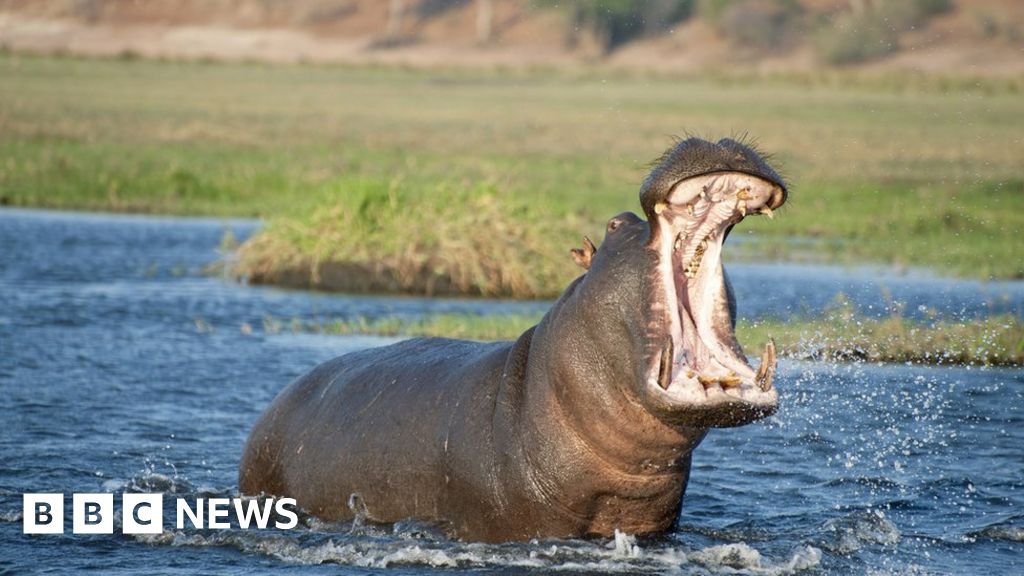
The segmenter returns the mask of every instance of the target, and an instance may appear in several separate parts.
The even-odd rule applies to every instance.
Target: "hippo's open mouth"
[[[659,231],[656,247],[660,256],[655,285],[663,291],[664,313],[668,330],[659,354],[653,359],[648,384],[654,393],[669,405],[729,409],[728,413],[738,417],[712,425],[736,425],[774,412],[778,396],[772,385],[776,359],[772,342],[765,347],[760,366],[756,371],[747,361],[735,337],[721,258],[724,239],[734,225],[751,213],[770,214],[784,202],[785,192],[775,183],[741,172],[720,172],[686,179],[677,184],[653,209]]]

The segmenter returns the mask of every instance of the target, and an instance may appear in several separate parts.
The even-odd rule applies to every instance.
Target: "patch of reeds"
[[[364,181],[351,186],[332,203],[314,210],[309,217],[277,218],[268,229],[245,243],[238,252],[233,271],[251,282],[347,292],[534,298],[554,297],[581,270],[575,266],[568,252],[571,247],[565,229],[574,229],[571,215],[553,215],[512,198],[501,198],[492,190],[458,190],[438,188],[412,191],[396,186],[382,186],[378,181]],[[566,238],[563,251],[551,250],[554,238]]]
[[[1024,366],[1024,324],[1012,314],[967,320],[947,320],[919,322],[896,315],[883,318],[869,318],[839,313],[817,320],[783,321],[765,321],[740,324],[737,329],[738,338],[752,350],[760,350],[769,337],[774,338],[784,356],[801,359],[952,365]]]

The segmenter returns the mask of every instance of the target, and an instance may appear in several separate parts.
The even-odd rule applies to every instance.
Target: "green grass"
[[[538,323],[542,315],[521,314],[483,315],[456,314],[452,313],[406,319],[395,317],[384,317],[371,320],[360,318],[348,320],[335,320],[319,326],[316,330],[324,333],[342,335],[366,334],[386,336],[438,336],[452,338],[489,341],[502,340],[514,340],[525,331]]]
[[[930,364],[1014,366],[1024,365],[1024,324],[1011,314],[967,321],[944,321],[921,323],[896,316],[880,319],[835,314],[825,319],[739,323],[736,336],[751,350],[760,350],[770,337],[775,340],[784,356],[799,358]]]
[[[746,132],[757,139],[794,183],[789,203],[772,222],[753,218],[736,230],[746,241],[729,257],[894,263],[977,277],[1024,278],[1024,176],[1020,169],[1024,107],[1020,82],[918,77],[803,76],[756,78],[724,75],[712,78],[614,74],[594,70],[571,72],[462,71],[68,59],[3,55],[0,63],[0,201],[12,205],[161,213],[267,217],[269,226],[241,250],[242,272],[266,280],[313,287],[522,296],[555,296],[577,272],[567,254],[585,233],[599,242],[605,219],[624,210],[639,211],[636,193],[652,159],[685,131],[715,137]]]
[[[817,319],[772,320],[752,322],[740,320],[736,330],[737,338],[748,351],[759,352],[770,338],[774,340],[782,357],[806,359],[857,360],[872,362],[905,362],[925,364],[1024,366],[1024,325],[1016,317],[1005,315],[970,321],[949,321],[917,322],[894,315],[880,319],[857,316],[845,307],[840,307]],[[264,331],[270,333],[286,331],[347,335],[362,334],[386,336],[436,336],[477,340],[513,340],[540,320],[542,314],[518,314],[484,315],[449,313],[417,317],[384,316],[370,319],[362,317],[311,322],[266,318],[263,324]]]

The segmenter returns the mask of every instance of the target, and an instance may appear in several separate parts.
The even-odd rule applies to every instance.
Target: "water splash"
[[[896,526],[879,510],[867,510],[849,514],[845,516],[827,521],[821,528],[822,537],[821,546],[831,552],[842,554],[849,554],[855,552],[868,545],[894,546],[899,543],[902,535]]]
[[[784,559],[765,558],[760,551],[745,543],[721,545],[690,551],[665,543],[640,546],[634,536],[620,532],[610,541],[551,540],[498,544],[469,543],[450,540],[412,537],[402,534],[384,534],[378,526],[376,533],[363,535],[324,533],[307,530],[295,532],[227,530],[222,532],[169,530],[159,535],[135,535],[136,540],[150,545],[180,547],[229,547],[245,553],[269,556],[287,563],[307,565],[334,564],[365,568],[407,567],[477,569],[529,568],[596,573],[635,573],[734,574],[738,569],[744,573],[781,576],[813,569],[820,565],[822,551],[812,546],[801,546]]]

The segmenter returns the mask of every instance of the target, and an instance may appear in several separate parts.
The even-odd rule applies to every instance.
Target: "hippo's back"
[[[356,494],[373,520],[393,521],[438,510],[444,497],[436,488],[446,484],[446,454],[450,426],[461,405],[492,396],[511,343],[480,343],[436,338],[407,340],[396,344],[352,353],[325,362],[287,386],[256,423],[244,450],[239,473],[239,489],[244,494],[265,494],[293,497],[304,510],[326,519],[351,518],[349,499]]]

